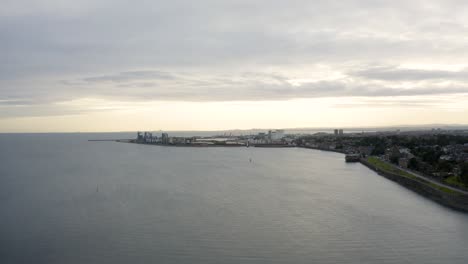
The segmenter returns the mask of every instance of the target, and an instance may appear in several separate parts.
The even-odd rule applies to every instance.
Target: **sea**
[[[387,263],[468,263],[468,215],[442,206],[382,177],[358,163],[345,163],[343,154],[298,148],[221,148],[169,147],[110,142],[91,142],[87,139],[110,139],[133,138],[135,134],[117,133],[101,134],[72,133],[68,134],[0,134],[0,264],[33,263],[117,263]]]

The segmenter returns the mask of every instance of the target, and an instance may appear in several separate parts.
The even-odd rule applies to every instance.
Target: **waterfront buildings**
[[[334,135],[337,136],[343,136],[344,132],[343,133],[343,129],[334,129]]]
[[[162,133],[161,138],[161,143],[165,145],[169,144],[169,137],[167,133]]]
[[[255,135],[244,135],[236,136],[230,135],[203,137],[176,137],[170,136],[166,133],[162,133],[161,137],[153,136],[153,134],[149,132],[137,132],[137,138],[131,142],[137,143],[167,145],[171,145],[200,146],[262,146],[277,147],[294,146],[295,142],[294,138],[285,136],[284,130],[270,130],[266,133],[262,132]]]
[[[268,137],[272,142],[276,142],[280,140],[284,137],[284,130],[269,130],[268,133]]]

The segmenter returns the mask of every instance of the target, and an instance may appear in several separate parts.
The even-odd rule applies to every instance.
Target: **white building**
[[[273,141],[276,141],[281,140],[284,136],[284,130],[271,130],[273,131],[269,131],[269,139]]]

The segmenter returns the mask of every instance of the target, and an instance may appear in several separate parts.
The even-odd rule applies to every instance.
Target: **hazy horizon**
[[[138,131],[161,132],[211,132],[215,133],[230,132],[256,132],[279,129],[284,130],[288,133],[300,133],[331,132],[335,129],[344,129],[345,133],[350,132],[358,132],[363,131],[367,132],[378,131],[392,131],[398,129],[405,131],[412,131],[436,129],[451,130],[464,130],[468,129],[468,124],[423,124],[419,125],[404,125],[382,126],[365,126],[361,127],[357,126],[351,127],[342,127],[338,126],[330,127],[325,126],[323,127],[280,127],[250,128],[240,129],[236,128],[212,130],[179,130],[157,129],[141,129],[131,130],[109,131],[25,131],[14,131],[0,132],[0,134],[21,134],[19,133],[30,134],[55,133],[99,133],[134,133]]]
[[[351,0],[335,2],[298,1],[108,1],[42,1],[36,0],[16,1],[6,0],[0,12],[0,56],[3,62],[0,66],[0,132],[99,132],[150,130],[221,130],[265,128],[379,127],[436,124],[467,124],[468,108],[468,2],[456,0],[444,1],[367,1]]]

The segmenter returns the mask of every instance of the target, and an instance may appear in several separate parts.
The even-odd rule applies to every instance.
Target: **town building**
[[[162,133],[161,138],[161,144],[165,144],[165,145],[169,144],[169,137],[167,133]]]
[[[268,133],[268,139],[272,141],[277,141],[281,140],[284,136],[284,130],[269,130]]]

